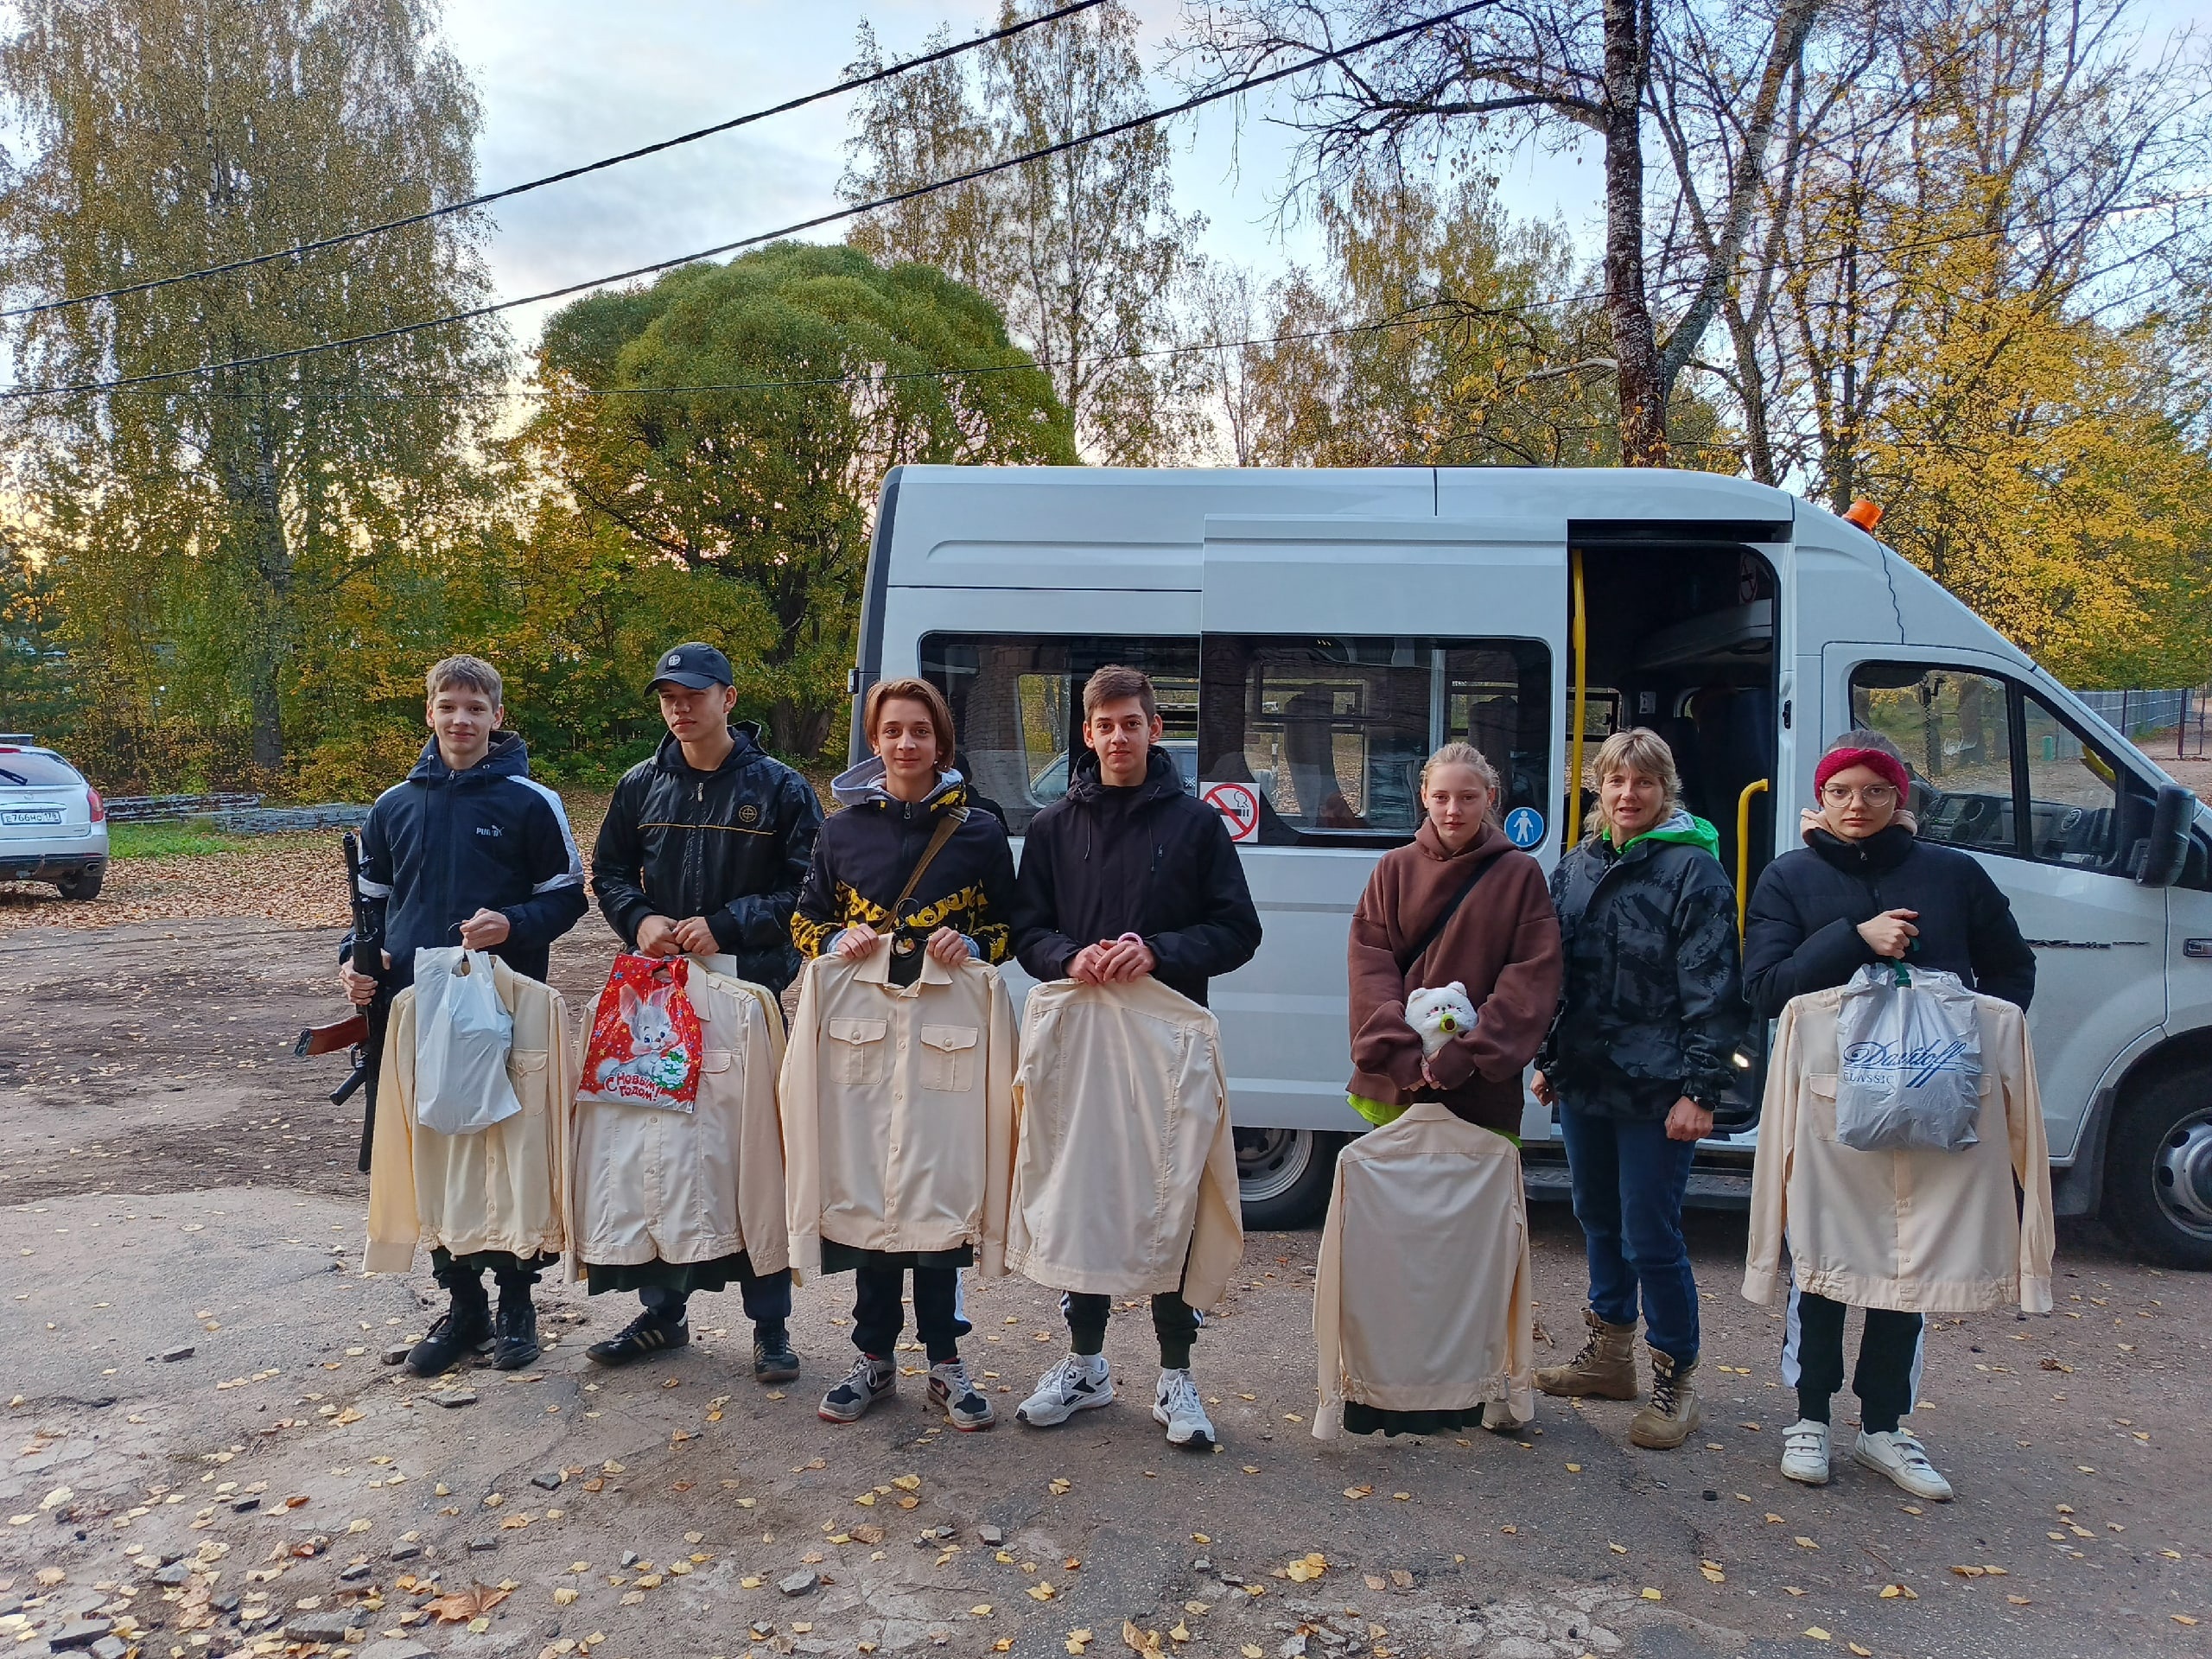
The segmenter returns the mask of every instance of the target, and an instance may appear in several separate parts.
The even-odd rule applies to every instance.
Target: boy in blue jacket
[[[497,955],[518,972],[542,981],[547,977],[551,943],[581,920],[588,907],[582,858],[557,794],[529,777],[526,749],[519,735],[503,730],[502,678],[492,665],[474,657],[455,655],[428,671],[426,721],[433,734],[407,779],[379,796],[362,831],[363,891],[385,913],[385,961],[394,992],[412,983],[416,950],[455,944]],[[451,1307],[408,1356],[407,1368],[421,1376],[439,1375],[466,1355],[493,1348],[495,1331],[481,1275],[489,1268],[500,1287],[493,1363],[501,1370],[521,1369],[540,1355],[531,1288],[553,1257],[527,1260],[498,1250],[457,1257],[441,1248],[432,1251],[434,1274],[451,1296]],[[378,982],[352,968],[350,939],[341,954],[340,979],[351,1000],[364,1005],[374,996]]]

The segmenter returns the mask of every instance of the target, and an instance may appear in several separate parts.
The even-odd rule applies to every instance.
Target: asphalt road
[[[957,1434],[925,1411],[918,1352],[897,1402],[844,1429],[819,1422],[813,1402],[847,1363],[849,1286],[835,1278],[800,1292],[795,1332],[807,1370],[786,1389],[755,1386],[734,1297],[698,1300],[693,1348],[647,1368],[599,1373],[581,1351],[627,1318],[630,1304],[549,1281],[540,1297],[550,1345],[538,1368],[427,1385],[379,1361],[384,1348],[425,1329],[437,1300],[425,1270],[405,1279],[359,1274],[365,1199],[350,1118],[322,1103],[337,1064],[289,1059],[302,1020],[328,1015],[329,934],[214,921],[76,933],[18,931],[0,943],[0,1382],[10,1455],[0,1472],[0,1650],[30,1657],[115,1626],[102,1657],[253,1652],[629,1656],[1128,1651],[1220,1656],[1484,1656],[1815,1654],[2045,1656],[2204,1652],[2212,1621],[2206,1279],[2141,1268],[2091,1229],[2062,1234],[2057,1314],[1944,1320],[1932,1332],[1918,1425],[1959,1500],[1921,1505],[1847,1460],[1821,1491],[1785,1483],[1773,1467],[1795,1403],[1775,1380],[1779,1317],[1740,1300],[1741,1221],[1694,1218],[1707,1328],[1705,1430],[1671,1455],[1627,1446],[1628,1407],[1548,1402],[1519,1439],[1312,1440],[1311,1233],[1255,1236],[1232,1296],[1202,1333],[1195,1364],[1225,1444],[1210,1456],[1173,1453],[1149,1418],[1149,1326],[1141,1312],[1117,1319],[1108,1342],[1125,1398],[1057,1431]],[[969,1285],[970,1357],[1007,1411],[1062,1348],[1052,1296],[1021,1281]],[[1547,1363],[1579,1337],[1580,1241],[1570,1216],[1540,1208],[1535,1263]],[[579,1002],[605,964],[606,945],[588,935],[556,958],[556,981]]]

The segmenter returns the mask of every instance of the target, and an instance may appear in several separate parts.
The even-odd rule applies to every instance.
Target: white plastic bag
[[[513,1018],[497,996],[493,958],[486,953],[443,946],[417,950],[416,957],[416,1113],[422,1127],[449,1135],[474,1135],[520,1112],[522,1109],[506,1071],[512,1040]]]
[[[1881,962],[1861,967],[1845,989],[1839,1016],[1838,1038],[1840,1064],[1836,1089],[1836,1132],[1840,1144],[1865,1152],[1919,1149],[1953,1152],[1977,1144],[1980,1067],[1975,995],[1953,974]]]

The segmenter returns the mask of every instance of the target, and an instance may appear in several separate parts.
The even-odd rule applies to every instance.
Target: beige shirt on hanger
[[[1016,1039],[1011,1001],[996,968],[975,960],[950,969],[925,953],[918,982],[904,988],[890,984],[891,950],[885,947],[855,963],[827,953],[805,968],[779,1085],[787,1165],[786,1204],[795,1277],[820,1273],[823,1239],[868,1250],[936,1252],[971,1245],[985,1277],[1003,1276],[1014,1131],[1013,1086]]]
[[[590,1262],[611,1266],[709,1262],[744,1251],[755,1274],[775,1273],[789,1264],[784,1206],[784,1156],[774,1092],[784,1036],[780,1005],[766,988],[709,969],[710,958],[692,958],[687,991],[702,1025],[702,1061],[695,1111],[684,1113],[627,1104],[577,1102],[573,1112],[571,1170],[564,1208],[569,1218],[569,1271],[573,1282]],[[594,1020],[588,1018],[577,1038],[571,1068],[577,1068]]]
[[[1007,1264],[1047,1288],[1132,1296],[1179,1289],[1192,1306],[1207,1309],[1219,1302],[1243,1253],[1240,1198],[1217,1025],[1211,1013],[1150,977],[1100,987],[1063,979],[1032,989],[1025,1005],[1015,1096],[1019,1128]]]
[[[1320,1401],[1312,1433],[1325,1440],[1340,1435],[1347,1401],[1393,1411],[1465,1411],[1502,1402],[1517,1423],[1533,1417],[1534,1332],[1527,1218],[1519,1150],[1505,1137],[1461,1120],[1438,1101],[1412,1104],[1393,1122],[1350,1141],[1339,1156],[1318,1262],[1313,1317]]]
[[[1798,1287],[1850,1306],[1941,1313],[1982,1313],[2015,1303],[2026,1313],[2050,1312],[2055,1234],[2046,1134],[2024,1014],[2016,1005],[1987,996],[1975,997],[1982,1068],[1977,1144],[1957,1151],[1864,1152],[1836,1140],[1837,1032],[1843,987],[1792,998],[1782,1012],[1769,1068],[1755,1159],[1745,1297],[1770,1302],[1793,1274]]]
[[[423,1128],[416,1119],[416,993],[411,986],[393,999],[380,1069],[370,1179],[368,1239],[363,1269],[372,1273],[404,1273],[411,1269],[417,1248],[442,1247],[456,1255],[495,1249],[524,1256],[559,1253],[565,1237],[562,1202],[569,1108],[576,1084],[565,1005],[558,993],[493,958],[494,989],[515,1022],[506,1071],[523,1110],[479,1132],[452,1136]]]

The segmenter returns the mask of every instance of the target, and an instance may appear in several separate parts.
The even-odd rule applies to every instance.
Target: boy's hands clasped
[[[1066,971],[1070,978],[1092,985],[1130,982],[1153,973],[1157,964],[1153,950],[1135,933],[1128,933],[1113,941],[1103,941],[1083,949],[1071,960]]]
[[[654,914],[639,925],[637,949],[641,955],[659,957],[679,954],[713,955],[721,949],[703,916],[677,920]]]

